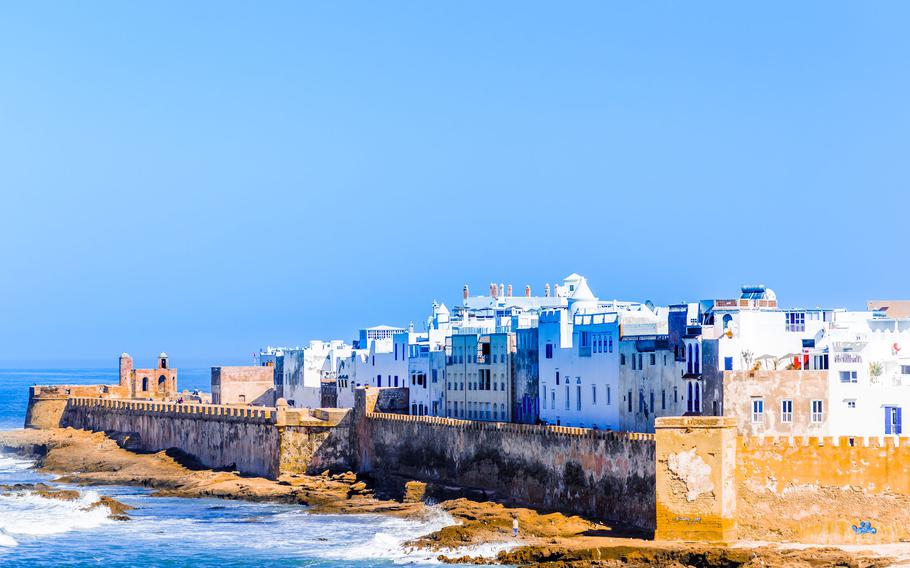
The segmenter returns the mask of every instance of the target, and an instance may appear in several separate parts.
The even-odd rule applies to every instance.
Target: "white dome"
[[[120,355],[120,357],[121,359],[126,358],[130,358],[130,356],[128,353],[124,352]]]
[[[587,283],[585,278],[581,277],[577,284],[574,292],[570,297],[571,300],[576,301],[596,301],[596,298]]]
[[[159,355],[159,358],[168,358],[168,356],[165,352],[161,352]]]

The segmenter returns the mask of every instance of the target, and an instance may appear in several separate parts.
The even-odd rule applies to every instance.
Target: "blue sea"
[[[0,496],[0,567],[75,566],[134,567],[217,566],[226,567],[299,566],[323,568],[407,565],[418,566],[441,566],[433,554],[403,548],[403,542],[453,523],[452,519],[440,511],[429,519],[411,520],[372,515],[314,515],[302,506],[254,503],[212,499],[152,498],[147,488],[107,486],[82,488],[83,498],[73,502],[41,498],[26,493]],[[117,379],[117,369],[96,370],[0,370],[0,429],[22,428],[27,400],[27,387],[33,384],[75,384],[114,383]],[[32,470],[32,461],[8,454],[0,454],[0,484],[52,482],[53,477]],[[129,522],[107,519],[108,509],[84,510],[104,494],[134,507]],[[209,369],[179,369],[179,387],[209,391]],[[463,552],[496,552],[492,549]]]

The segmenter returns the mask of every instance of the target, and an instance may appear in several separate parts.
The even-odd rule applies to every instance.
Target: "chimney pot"
[[[512,284],[509,284],[507,288],[507,296],[511,297],[513,294],[513,289]]]
[[[467,284],[463,286],[463,296],[464,300],[467,300],[469,297],[469,288]]]
[[[525,290],[525,296],[527,297],[531,297],[531,289],[530,285],[526,285]]]

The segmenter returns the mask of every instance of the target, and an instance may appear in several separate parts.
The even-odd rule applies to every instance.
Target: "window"
[[[811,423],[819,423],[823,422],[823,400],[811,400]]]
[[[732,371],[733,369],[733,357],[725,357],[724,360],[724,370],[728,371]]]
[[[542,409],[546,409],[547,400],[546,396],[547,390],[547,386],[545,383],[542,385],[541,392],[541,397]]]
[[[661,408],[662,410],[666,410],[666,390],[662,388],[661,395]]]
[[[611,405],[611,388],[608,384],[606,387],[606,401],[607,405]]]
[[[596,385],[592,385],[592,405],[596,405],[597,401],[597,392]]]
[[[560,374],[557,370],[556,375],[556,385],[558,386],[560,383]]]
[[[655,409],[655,398],[654,391],[651,391],[649,397],[649,405],[650,413],[653,414]]]
[[[846,403],[847,407],[851,409],[855,409],[856,407],[856,401],[854,400],[847,400]]]
[[[656,354],[652,353],[649,356],[649,362],[651,366],[657,365],[656,364]]]
[[[550,359],[554,358],[553,357],[553,346],[551,343],[547,343],[545,347],[545,358]]]
[[[627,363],[626,362],[625,354],[620,354],[620,365],[624,365],[623,366]]]
[[[763,399],[759,398],[752,398],[752,423],[761,423],[763,419]]]
[[[437,383],[437,369],[433,369],[431,372],[431,382],[433,383]]]
[[[792,410],[793,404],[792,400],[786,399],[781,401],[781,423],[792,423]]]
[[[609,335],[608,338],[608,350],[611,354],[613,351],[613,339],[612,335]]]
[[[908,375],[910,375],[910,365],[901,365],[901,374]]]
[[[674,404],[678,404],[678,387],[674,386]]]
[[[627,398],[628,406],[628,412],[631,413],[632,411],[632,391],[630,390],[629,389]]]
[[[568,384],[566,384],[565,387],[565,409],[568,410],[570,409],[570,388]]]
[[[857,383],[857,371],[839,371],[840,383]]]
[[[555,399],[555,387],[551,392],[551,409],[555,411],[556,406]]]
[[[586,331],[580,331],[580,347],[590,347],[590,332]]]
[[[786,332],[805,332],[805,312],[785,312]]]
[[[581,399],[581,392],[582,388],[579,384],[576,387],[576,410],[580,411],[582,402]]]

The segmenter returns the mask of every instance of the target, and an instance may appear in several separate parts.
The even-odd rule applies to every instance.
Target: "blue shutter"
[[[900,435],[902,432],[902,412],[900,407],[895,407],[896,419],[896,430],[895,434]]]
[[[885,434],[891,434],[891,407],[885,407]]]

